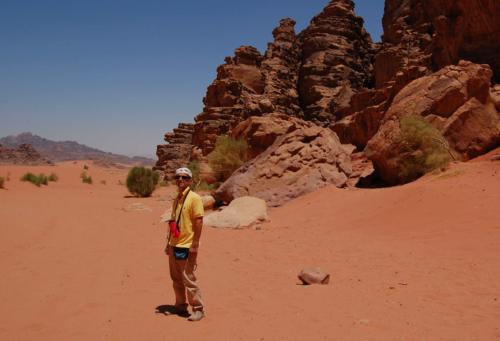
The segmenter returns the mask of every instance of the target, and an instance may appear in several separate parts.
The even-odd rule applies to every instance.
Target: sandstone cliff
[[[236,50],[234,57],[226,57],[224,64],[217,68],[217,77],[209,87],[203,100],[204,106],[203,112],[196,116],[192,138],[192,146],[201,149],[203,156],[213,150],[217,136],[230,133],[236,125],[249,117],[274,113],[308,119],[324,125],[336,120],[348,111],[350,98],[360,90],[373,85],[373,58],[376,51],[376,45],[372,44],[370,36],[363,27],[363,20],[354,14],[354,3],[349,0],[337,0],[330,2],[320,14],[311,21],[311,25],[298,35],[294,32],[295,21],[289,18],[283,19],[273,31],[274,42],[269,43],[264,56],[252,46],[242,46]],[[169,144],[157,147],[158,160],[155,169],[171,172],[176,165],[187,163],[191,158],[188,146],[184,142],[171,139],[166,139]]]
[[[411,95],[412,101],[419,102],[418,94],[436,99],[443,94],[439,84],[462,84],[432,105],[432,111],[419,113],[442,131],[451,147],[464,159],[483,153],[500,143],[496,133],[496,120],[499,110],[500,87],[489,83],[500,82],[500,21],[496,20],[500,13],[500,2],[495,0],[468,1],[464,0],[386,0],[383,21],[384,32],[381,43],[374,44],[363,26],[363,19],[355,15],[354,2],[349,0],[331,0],[301,33],[296,34],[293,19],[284,18],[273,32],[274,40],[263,55],[252,46],[242,46],[218,68],[217,77],[207,90],[203,112],[196,116],[191,142],[185,140],[169,139],[169,146],[159,146],[157,168],[170,172],[178,165],[183,164],[194,158],[201,159],[213,150],[218,135],[227,134],[245,137],[252,147],[252,158],[265,151],[270,137],[274,140],[296,125],[276,124],[260,129],[264,120],[254,119],[235,129],[242,122],[248,118],[272,115],[279,118],[270,121],[290,120],[293,116],[329,128],[337,134],[342,144],[352,144],[357,147],[356,159],[367,161],[362,152],[381,129],[393,117],[392,112],[404,112],[401,92]],[[463,82],[463,74],[472,75],[474,70],[485,70],[478,82]],[[460,60],[466,60],[457,68],[438,73],[444,67],[458,64]],[[488,99],[479,99],[476,93],[488,94]],[[481,136],[481,142],[473,141],[472,136]],[[425,88],[426,81],[438,84]],[[484,117],[489,118],[490,125],[484,123]],[[458,105],[458,93],[463,94]],[[383,169],[378,162],[377,171]]]
[[[373,81],[373,68],[372,63],[376,48],[373,44],[369,35],[363,27],[363,19],[355,15],[353,2],[349,0],[339,0],[330,2],[321,13],[312,19],[311,23],[300,35],[300,40],[302,51],[302,62],[299,79],[299,90],[301,103],[307,119],[320,123],[328,123],[343,116],[350,106],[350,98],[360,89],[372,87]]]
[[[500,56],[499,52],[500,40],[500,22],[497,18],[500,13],[500,2],[496,0],[483,0],[479,1],[457,0],[387,0],[385,4],[385,11],[383,21],[384,32],[383,39],[383,50],[377,55],[375,66],[376,83],[378,87],[394,78],[397,72],[415,65],[426,67],[430,70],[435,71],[449,64],[456,64],[461,59],[466,59],[476,63],[489,64],[493,70],[495,82],[500,82]]]

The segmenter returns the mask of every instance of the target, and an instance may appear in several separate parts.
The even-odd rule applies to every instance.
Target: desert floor
[[[80,177],[84,163],[62,163],[52,167],[0,166],[0,176],[10,177],[0,195],[0,340],[492,340],[500,338],[500,162],[484,159],[453,165],[446,172],[427,176],[409,185],[382,189],[350,189],[324,188],[270,211],[270,221],[260,229],[222,230],[206,227],[203,232],[198,274],[206,305],[206,318],[196,324],[182,318],[155,313],[156,307],[174,303],[167,259],[163,252],[167,227],[159,221],[176,189],[162,186],[151,198],[131,198],[124,185],[126,170],[99,167],[87,162],[93,185],[82,184]],[[317,266],[332,274],[329,285],[301,286],[296,276],[303,267]],[[59,180],[41,188],[18,180],[27,171],[58,174]]]

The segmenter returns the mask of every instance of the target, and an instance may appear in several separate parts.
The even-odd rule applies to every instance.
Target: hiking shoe
[[[193,311],[191,315],[188,317],[188,321],[200,321],[205,315],[203,311],[201,310],[195,310],[197,311]]]

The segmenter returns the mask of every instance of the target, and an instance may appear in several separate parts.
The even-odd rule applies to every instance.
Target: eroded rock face
[[[196,123],[194,127],[193,144],[201,149],[204,156],[212,151],[215,145],[217,136],[228,133],[232,127],[247,117],[254,115],[260,115],[267,110],[271,111],[272,107],[262,97],[265,86],[265,78],[261,69],[262,55],[252,46],[243,46],[236,49],[234,58],[226,57],[225,64],[218,67],[216,80],[208,87],[206,95],[203,101],[205,105],[204,110],[195,119]]]
[[[278,137],[289,133],[298,129],[314,126],[314,124],[303,120],[282,114],[273,113],[268,115],[259,117],[250,117],[236,126],[232,131],[232,136],[237,139],[242,139],[248,142],[249,150],[249,157],[253,158],[265,151],[268,147],[272,145]]]
[[[279,26],[273,30],[274,43],[269,43],[262,64],[262,70],[265,76],[265,86],[264,93],[266,97],[272,105],[272,111],[293,116],[302,117],[303,113],[299,103],[299,97],[297,89],[298,77],[301,60],[301,52],[294,29],[295,21],[289,18],[281,19]]]
[[[349,106],[351,97],[362,88],[371,87],[373,82],[372,71],[372,59],[376,50],[370,37],[363,27],[363,19],[354,15],[354,3],[349,0],[335,0],[330,2],[320,14],[313,18],[310,25],[300,35],[302,46],[302,58],[303,62],[300,70],[299,87],[300,98],[306,118],[322,124],[329,123],[342,116]]]
[[[405,116],[414,115],[423,117],[441,131],[448,143],[451,150],[462,159],[466,160],[484,153],[500,144],[500,115],[490,94],[490,79],[492,75],[491,69],[486,65],[480,65],[462,61],[456,66],[448,66],[433,74],[413,81],[398,93],[384,118],[384,122],[377,133],[369,142],[366,148],[366,153],[373,162],[376,169],[382,178],[389,183],[395,184],[405,181],[400,177],[402,160],[405,156],[404,145],[400,139],[400,119]]]
[[[53,162],[47,159],[42,157],[38,151],[33,148],[31,144],[22,144],[15,148],[10,148],[4,147],[0,144],[0,164],[8,164],[31,165],[53,165]]]
[[[204,100],[205,107],[203,112],[196,117],[195,131],[193,142],[206,155],[213,150],[217,136],[228,133],[241,121],[252,116],[260,116],[275,111],[290,115],[301,116],[302,111],[299,105],[298,93],[296,89],[300,59],[300,51],[296,41],[296,37],[294,29],[295,22],[287,18],[280,21],[280,25],[273,31],[274,42],[270,43],[264,57],[252,46],[243,46],[237,49],[233,58],[226,57],[225,64],[219,66],[216,80],[208,87],[206,96]]]
[[[162,145],[158,145],[156,153],[158,160],[153,169],[163,171],[166,179],[171,181],[177,168],[186,166],[190,160],[193,147],[192,144],[192,137],[194,130],[193,124],[181,123],[172,132],[166,133],[164,139],[169,144]]]
[[[345,186],[352,172],[350,157],[353,147],[342,145],[336,135],[329,129],[315,126],[301,128],[280,137],[264,152],[237,170],[215,193],[216,199],[229,202],[235,198],[245,196],[255,196],[263,199],[271,206],[279,206],[292,199],[324,186],[332,184],[338,187]]]
[[[388,81],[392,80],[397,73],[414,66],[421,66],[426,68],[431,72],[451,64],[456,64],[461,59],[466,59],[478,63],[488,63],[493,70],[495,80],[500,82],[500,55],[497,50],[500,45],[500,21],[496,19],[500,16],[500,2],[493,0],[472,1],[466,0],[386,0],[383,22],[384,31],[383,40],[383,48],[376,58],[375,69],[375,75],[377,87],[381,87]]]
[[[500,109],[500,90],[497,86],[489,90],[488,71],[479,71],[474,77],[472,67],[460,65],[470,71],[449,69],[436,80],[433,73],[448,65],[457,64],[461,58],[490,65],[494,82],[500,82],[500,19],[500,1],[494,0],[387,0],[383,19],[384,33],[381,44],[373,44],[363,27],[362,20],[354,14],[354,2],[347,0],[332,0],[304,31],[296,36],[292,19],[284,18],[273,32],[274,39],[263,56],[254,47],[242,46],[218,68],[217,79],[208,87],[203,110],[196,118],[191,142],[176,134],[171,137],[170,147],[158,146],[158,168],[171,170],[188,160],[195,159],[192,146],[199,148],[202,156],[200,160],[213,150],[217,137],[225,133],[244,138],[250,143],[252,156],[257,156],[283,134],[290,134],[297,126],[291,117],[303,118],[317,124],[330,127],[345,144],[353,144],[361,152],[373,138],[372,148],[386,136],[388,149],[392,148],[391,132],[380,126],[400,117],[393,112],[414,112],[407,101],[415,102],[417,114],[423,116],[441,130],[450,145],[464,160],[477,155],[496,143],[496,114]],[[462,72],[466,74],[467,86],[463,86]],[[432,89],[424,89],[427,82],[432,81]],[[268,121],[265,116],[283,115]],[[391,150],[397,159],[398,150]],[[379,169],[391,167],[378,165]]]

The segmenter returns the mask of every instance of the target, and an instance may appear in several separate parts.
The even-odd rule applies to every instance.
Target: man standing
[[[197,257],[203,222],[204,209],[201,197],[189,189],[192,182],[192,171],[184,167],[176,170],[175,175],[176,182],[178,189],[178,194],[173,203],[171,218],[169,222],[170,227],[170,231],[165,251],[169,258],[169,268],[175,294],[175,306],[174,313],[183,316],[188,316],[186,300],[186,290],[189,305],[192,307],[192,312],[187,319],[190,321],[199,321],[204,317],[203,304],[200,291],[194,271],[197,265]]]

